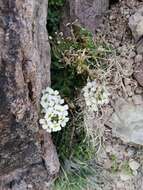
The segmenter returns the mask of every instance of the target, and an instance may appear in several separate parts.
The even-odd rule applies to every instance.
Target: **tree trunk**
[[[10,189],[15,190],[25,190],[29,189],[36,190],[43,190],[47,189],[51,181],[57,173],[59,169],[59,164],[55,148],[52,142],[50,135],[40,130],[38,125],[39,103],[42,89],[50,84],[50,50],[46,28],[47,6],[47,0],[0,0],[0,140],[1,138],[0,147],[0,190],[6,190]]]
[[[85,27],[94,33],[101,20],[102,16],[108,8],[109,6],[109,0],[71,0],[66,0],[66,4],[64,9],[64,13],[62,21],[61,29],[62,29],[64,33],[65,29],[65,25],[70,22],[70,23],[76,20],[83,26]]]

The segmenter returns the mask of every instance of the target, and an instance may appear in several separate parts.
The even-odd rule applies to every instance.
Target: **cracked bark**
[[[16,190],[27,190],[25,189],[41,190],[48,189],[49,184],[56,175],[59,169],[59,164],[55,148],[49,134],[45,134],[39,130],[38,125],[39,102],[42,89],[50,84],[50,50],[46,28],[47,4],[47,0],[0,0],[0,140],[1,138],[0,147],[0,189],[5,190],[11,189]]]

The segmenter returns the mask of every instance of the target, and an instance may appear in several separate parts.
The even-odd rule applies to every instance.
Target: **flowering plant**
[[[65,127],[67,122],[69,121],[68,114],[68,105],[64,105],[64,99],[61,98],[58,91],[56,89],[55,92],[52,88],[48,87],[41,93],[43,94],[41,98],[42,114],[43,112],[44,117],[39,120],[39,122],[42,126],[42,128],[46,130],[46,131],[51,133],[52,132],[60,131],[62,127]]]
[[[83,93],[86,105],[90,111],[98,112],[96,111],[98,111],[98,107],[103,106],[101,105],[108,104],[109,102],[109,94],[106,88],[104,87],[106,86],[97,85],[96,81],[94,80],[95,81],[88,82],[86,86],[83,89]]]

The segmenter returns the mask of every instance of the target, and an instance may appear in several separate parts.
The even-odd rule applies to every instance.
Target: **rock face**
[[[101,19],[101,15],[108,9],[109,5],[109,0],[72,0],[67,0],[66,3],[64,11],[63,22],[62,27],[65,28],[65,26],[67,23],[75,21],[77,19],[80,24],[93,32],[95,31],[95,29],[99,23]]]
[[[0,3],[0,77],[0,140],[1,138],[0,147],[0,189],[5,190],[10,189],[15,190],[20,189],[25,190],[29,189],[40,190],[48,189],[50,182],[57,173],[59,169],[59,164],[55,148],[52,142],[50,135],[39,132],[38,125],[39,102],[41,94],[41,90],[50,84],[50,50],[46,28],[47,6],[47,0],[26,0],[22,1],[12,0],[1,0]]]
[[[111,117],[110,120],[110,124],[109,124],[112,128],[113,135],[120,138],[125,142],[129,143],[133,143],[141,145],[143,145],[143,101],[140,103],[136,101],[136,105],[135,103],[129,103],[122,99],[121,99],[116,103],[115,107],[115,111]]]

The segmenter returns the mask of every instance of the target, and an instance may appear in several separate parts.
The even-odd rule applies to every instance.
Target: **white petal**
[[[46,131],[50,133],[53,131],[49,128],[47,128]]]
[[[56,89],[54,92],[55,95],[59,95],[59,93]]]
[[[46,125],[42,125],[43,130],[44,129],[47,129],[49,127]]]
[[[64,105],[64,109],[67,110],[68,110],[68,105]]]
[[[61,99],[60,102],[60,104],[64,104],[64,99]]]
[[[68,116],[68,111],[64,111],[63,114],[64,116]]]

